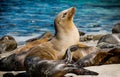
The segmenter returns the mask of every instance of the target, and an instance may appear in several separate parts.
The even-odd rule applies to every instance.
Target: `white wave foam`
[[[24,42],[29,39],[37,37],[41,35],[42,34],[34,34],[30,36],[12,36],[15,38],[16,42]]]

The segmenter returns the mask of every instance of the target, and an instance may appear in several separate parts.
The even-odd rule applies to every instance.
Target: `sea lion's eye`
[[[62,19],[63,18],[67,15],[67,12],[63,13]]]

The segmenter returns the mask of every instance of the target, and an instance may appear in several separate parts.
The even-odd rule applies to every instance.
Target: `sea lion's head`
[[[55,31],[57,37],[58,35],[59,37],[62,36],[67,36],[65,35],[69,36],[69,34],[71,39],[72,37],[70,36],[74,33],[75,36],[79,36],[77,35],[79,34],[77,29],[73,21],[74,16],[76,11],[76,8],[75,7],[71,7],[71,8],[64,10],[57,15],[54,22],[55,29],[56,33]]]
[[[57,15],[55,19],[55,23],[54,21],[55,24],[53,25],[65,26],[69,25],[69,21],[71,25],[72,21],[73,22],[74,15],[76,11],[76,8],[75,7],[71,7],[71,8],[64,10]]]
[[[76,8],[75,7],[71,7],[71,8],[64,10],[58,14],[55,20],[58,20],[56,21],[61,20],[72,20],[76,11]],[[60,24],[60,21],[59,22]]]

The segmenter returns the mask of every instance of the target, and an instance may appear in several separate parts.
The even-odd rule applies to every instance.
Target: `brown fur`
[[[19,48],[15,51],[16,54],[20,54],[19,53],[28,51],[29,49],[40,44],[42,44],[50,40],[53,36],[50,32],[47,32],[43,34],[40,39],[35,39],[37,40],[30,41],[31,39],[27,41],[26,45],[23,46]]]
[[[72,57],[74,61],[78,61],[79,60],[83,57],[88,55],[89,54],[93,52],[98,52],[100,49],[96,47],[90,46],[83,46],[77,45],[72,48],[77,47],[76,51],[75,49],[73,53],[72,51]]]

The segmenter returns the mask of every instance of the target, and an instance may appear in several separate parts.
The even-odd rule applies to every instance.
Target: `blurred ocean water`
[[[57,14],[61,11],[68,8],[73,6],[77,8],[77,11],[75,16],[74,21],[78,29],[86,33],[106,33],[111,32],[111,29],[114,24],[118,22],[120,22],[120,1],[118,0],[0,0],[0,37],[4,35],[11,35],[15,37],[20,39],[20,37],[25,40],[29,38],[31,37],[29,36],[38,36],[47,31],[52,31],[50,32],[54,33],[54,19]]]

